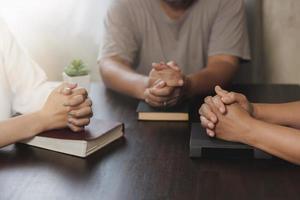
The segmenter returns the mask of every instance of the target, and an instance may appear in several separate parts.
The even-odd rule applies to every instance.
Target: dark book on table
[[[249,157],[260,158],[264,159],[271,158],[270,155],[262,151],[241,143],[229,142],[210,137],[206,134],[206,130],[202,127],[200,123],[192,123],[191,127],[190,148],[190,157],[228,157],[232,158]]]
[[[38,135],[31,139],[25,140],[21,142],[29,145],[46,149],[54,151],[72,155],[82,157],[86,157],[91,154],[107,145],[112,142],[120,138],[124,135],[124,124],[117,122],[112,122],[95,119],[92,119],[90,124],[86,127],[84,131],[77,133],[74,132],[69,129],[65,129],[48,131]]]
[[[183,103],[179,105],[173,107],[167,108],[156,108],[152,107],[144,101],[140,101],[138,106],[137,108],[138,118],[139,120],[152,121],[188,121],[189,119],[189,108],[187,103]]]

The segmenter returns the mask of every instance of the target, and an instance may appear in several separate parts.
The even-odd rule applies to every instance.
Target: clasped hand
[[[159,63],[153,63],[151,72],[150,70],[148,88],[145,90],[144,95],[145,101],[150,105],[154,107],[170,107],[174,106],[180,102],[183,97],[186,84],[186,79],[184,75],[181,71],[179,67],[175,62],[172,61],[167,63],[167,64],[163,62]]]
[[[92,101],[88,98],[88,94],[85,88],[77,88],[77,84],[70,84],[64,83],[55,89],[49,96],[44,106],[40,112],[42,119],[47,122],[44,123],[46,127],[44,127],[45,130],[65,128],[65,127],[69,127],[72,131],[77,132],[82,131],[86,125],[90,124],[90,119],[93,115],[92,110]]]
[[[239,142],[243,142],[244,136],[251,128],[251,121],[253,113],[253,106],[247,99],[243,94],[233,92],[229,92],[225,90],[218,86],[215,87],[216,96],[213,97],[209,96],[205,98],[204,103],[199,110],[200,118],[202,126],[206,129],[207,134],[211,137],[215,137],[229,141]]]

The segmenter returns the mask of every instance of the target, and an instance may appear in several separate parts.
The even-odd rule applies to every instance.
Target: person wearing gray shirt
[[[172,106],[178,103],[182,99],[196,95],[203,95],[213,90],[216,84],[223,86],[229,83],[239,66],[240,60],[250,60],[250,54],[244,4],[244,0],[114,0],[107,12],[104,24],[105,30],[98,61],[101,75],[106,86],[114,90],[145,101],[155,107]]]

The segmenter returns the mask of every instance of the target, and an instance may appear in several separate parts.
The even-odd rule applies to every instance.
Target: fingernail
[[[64,89],[64,93],[68,93],[72,90],[68,87]]]
[[[159,84],[160,88],[162,86],[164,86],[165,82],[163,81],[162,80]]]

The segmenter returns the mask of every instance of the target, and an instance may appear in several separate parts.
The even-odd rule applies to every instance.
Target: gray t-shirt
[[[105,30],[103,41],[100,51],[99,60],[106,57],[118,56],[129,61],[138,72],[144,74],[148,74],[151,68],[152,62],[168,61],[172,60],[178,63],[184,73],[193,73],[205,67],[209,56],[222,54],[235,56],[246,60],[250,59],[250,54],[244,4],[244,0],[199,0],[191,7],[186,12],[183,17],[178,20],[174,20],[168,17],[161,7],[160,0],[115,0],[108,10],[104,24]]]

